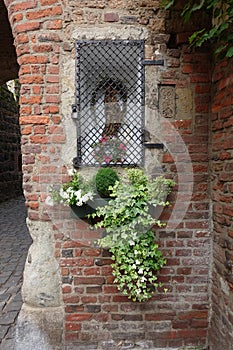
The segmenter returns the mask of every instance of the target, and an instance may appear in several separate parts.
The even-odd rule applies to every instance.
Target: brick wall
[[[160,9],[158,1],[86,1],[70,2],[65,5],[56,0],[42,0],[38,3],[33,1],[6,1],[14,37],[20,68],[19,74],[21,86],[20,116],[23,163],[23,186],[28,208],[28,218],[33,221],[52,221],[55,243],[55,255],[60,267],[62,296],[65,312],[64,341],[87,344],[93,349],[100,345],[113,349],[128,342],[151,347],[176,347],[184,345],[206,345],[209,310],[209,277],[211,248],[209,226],[208,165],[208,125],[210,94],[210,73],[209,58],[206,52],[190,50],[186,43],[187,35],[175,35],[175,45],[171,43],[165,29],[165,15]],[[165,65],[156,70],[148,67],[146,78],[156,92],[160,87],[172,87],[174,112],[163,119],[161,125],[166,151],[163,155],[163,169],[178,182],[177,190],[171,196],[172,206],[163,213],[163,219],[170,219],[171,230],[159,232],[157,239],[168,262],[162,270],[159,277],[168,291],[159,290],[150,302],[141,304],[130,302],[116,290],[111,272],[109,252],[99,250],[93,243],[100,233],[89,229],[89,225],[82,221],[71,219],[68,209],[49,213],[44,204],[48,191],[48,185],[67,180],[64,153],[69,148],[70,136],[65,131],[75,89],[74,78],[66,84],[68,77],[62,72],[68,59],[74,65],[74,34],[91,30],[96,33],[106,27],[110,34],[114,25],[120,32],[137,28],[140,33],[144,30],[148,33],[145,44],[146,59],[158,54],[165,60]],[[150,107],[155,108],[159,102],[153,96]],[[66,90],[70,92],[69,102],[64,107]],[[187,162],[186,154],[191,156],[192,170]],[[75,156],[76,149],[72,149],[70,157]],[[193,185],[193,195],[189,197]]]
[[[7,85],[2,85],[0,88],[0,151],[1,149],[0,158],[0,202],[12,198],[14,198],[22,194],[22,181],[21,162],[20,139],[19,114],[18,109],[18,102],[14,98],[13,94],[8,90]]]
[[[65,305],[65,342],[91,344],[92,350],[99,346],[114,349],[121,344],[130,344],[154,347],[178,347],[184,345],[206,345],[209,310],[209,289],[211,242],[211,234],[209,230],[208,147],[210,88],[210,67],[208,54],[204,51],[195,52],[189,49],[187,44],[183,45],[187,40],[187,35],[176,35],[176,47],[168,44],[169,38],[164,31],[165,24],[162,13],[158,11],[158,16],[154,16],[153,8],[158,4],[138,1],[136,9],[135,3],[116,2],[108,1],[108,7],[100,1],[94,4],[90,2],[81,2],[74,7],[66,7],[67,19],[67,30],[74,22],[81,26],[82,33],[85,33],[85,24],[90,23],[93,27],[103,25],[120,26],[126,23],[142,23],[149,32],[149,36],[145,43],[146,47],[146,57],[151,58],[159,45],[161,57],[165,59],[165,66],[155,72],[155,67],[146,67],[146,85],[152,84],[154,90],[170,86],[174,93],[174,113],[163,119],[160,125],[167,151],[163,155],[163,167],[180,185],[171,197],[174,203],[177,195],[179,200],[170,222],[174,229],[160,232],[157,239],[167,260],[167,265],[162,269],[159,279],[169,291],[165,294],[161,288],[149,302],[140,304],[131,302],[119,293],[114,285],[110,265],[111,261],[107,251],[101,251],[92,244],[100,233],[88,229],[88,224],[82,221],[70,221],[68,211],[60,221],[56,219],[56,255],[60,262],[62,279],[63,300]],[[155,108],[159,101],[148,96],[149,108]],[[186,148],[191,158],[192,170],[186,162]],[[163,219],[169,219],[172,207],[163,213]],[[177,222],[184,212],[187,204],[188,210],[177,227]],[[193,186],[193,194],[189,202],[188,197]],[[164,100],[170,104],[165,95]],[[195,177],[192,183],[192,173]]]
[[[39,219],[46,220],[41,203],[44,199],[43,192],[47,190],[47,184],[52,182],[51,177],[56,177],[56,168],[49,169],[50,165],[54,160],[59,158],[60,144],[64,142],[65,136],[62,132],[62,127],[60,126],[61,118],[59,111],[60,94],[59,87],[59,55],[61,42],[62,40],[59,33],[62,25],[60,17],[62,13],[62,7],[59,1],[47,0],[49,1],[41,1],[40,6],[35,1],[8,1],[7,7],[14,37],[18,62],[20,66],[19,77],[21,86],[20,97],[20,115],[23,173],[23,187],[28,209],[28,217],[35,220]]]
[[[233,177],[232,172],[232,159],[233,149],[232,128],[233,124],[232,109],[232,95],[233,79],[231,67],[232,67],[232,60],[219,62],[215,67],[213,78],[214,86],[212,112],[212,121],[211,128],[212,132],[211,153],[211,184],[213,208],[213,254],[214,260],[212,306],[213,310],[209,337],[211,349],[218,350],[224,348],[231,349],[233,341],[232,333],[233,313],[232,309],[233,275],[233,269],[232,265],[233,257],[233,232],[232,219],[233,215],[232,204],[232,193],[233,189],[232,184]]]

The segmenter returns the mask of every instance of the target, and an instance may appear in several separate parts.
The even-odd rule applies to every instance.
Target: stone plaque
[[[193,93],[191,89],[185,88],[177,88],[176,91],[176,98],[177,96],[176,103],[176,107],[177,115],[179,118],[186,119],[190,119],[192,118],[193,110]]]
[[[160,85],[159,90],[159,111],[160,115],[166,118],[175,118],[175,86],[173,85]]]

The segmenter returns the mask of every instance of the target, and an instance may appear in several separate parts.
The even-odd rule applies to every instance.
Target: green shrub
[[[114,186],[117,180],[118,181],[119,181],[119,177],[115,170],[111,168],[102,168],[100,169],[99,169],[96,175],[96,189],[100,196],[105,198],[110,196],[111,191],[109,189],[110,186]]]

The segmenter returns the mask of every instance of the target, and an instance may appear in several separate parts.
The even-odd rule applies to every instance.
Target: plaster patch
[[[114,29],[112,26],[104,26],[98,25],[100,26],[95,26],[83,27],[79,26],[74,28],[71,34],[71,39],[74,40],[115,40],[119,39],[124,40],[144,40],[148,37],[148,33],[146,29],[141,27],[137,27],[128,25],[123,26],[121,25],[114,25]]]

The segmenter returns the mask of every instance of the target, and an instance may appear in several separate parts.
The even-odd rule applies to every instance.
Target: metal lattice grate
[[[78,154],[74,162],[75,166],[116,165],[136,165],[141,166],[143,161],[143,141],[144,119],[143,115],[144,97],[144,71],[143,67],[144,51],[144,42],[139,40],[133,41],[76,41],[76,85],[77,83],[76,96],[78,117],[77,121],[78,133]]]

